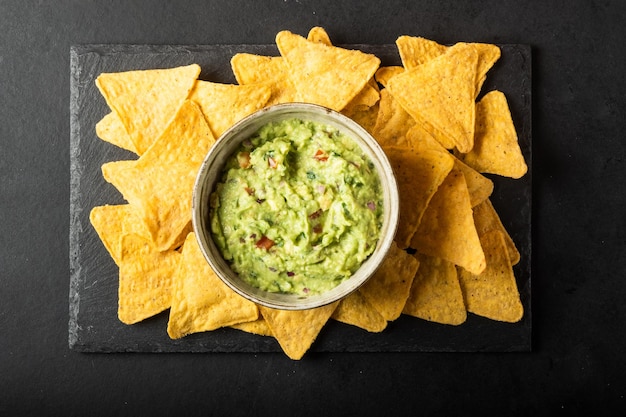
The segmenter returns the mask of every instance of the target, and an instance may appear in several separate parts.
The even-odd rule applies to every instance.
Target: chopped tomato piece
[[[275,243],[274,241],[265,236],[262,236],[261,239],[256,242],[256,247],[262,249],[269,250]]]
[[[319,149],[318,149],[313,157],[317,160],[322,162],[328,160],[328,156],[323,150]]]

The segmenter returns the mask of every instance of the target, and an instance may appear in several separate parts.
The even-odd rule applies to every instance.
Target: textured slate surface
[[[122,197],[113,187],[102,179],[100,166],[107,161],[133,158],[131,154],[99,140],[95,134],[95,124],[109,111],[93,80],[102,72],[155,68],[197,63],[202,67],[201,79],[216,82],[234,82],[229,63],[231,56],[238,52],[251,52],[266,55],[278,55],[274,45],[147,46],[143,45],[84,45],[72,47],[71,54],[70,233],[70,301],[69,345],[75,350],[86,352],[256,352],[280,351],[274,339],[251,335],[230,329],[192,335],[177,341],[170,340],[166,332],[167,312],[134,326],[126,326],[117,320],[117,268],[100,242],[88,219],[90,209],[97,205],[123,203]],[[504,223],[520,250],[523,260],[514,268],[526,313],[522,321],[515,324],[499,323],[469,314],[467,322],[458,327],[444,326],[409,317],[401,317],[380,334],[373,334],[335,322],[330,322],[321,333],[311,350],[329,352],[406,351],[527,351],[531,349],[531,198],[532,191],[531,130],[531,49],[524,45],[501,45],[502,57],[488,75],[482,93],[497,88],[506,94],[523,151],[530,168],[525,178],[514,180],[491,176],[496,185],[492,200]],[[385,65],[400,64],[394,45],[348,45],[378,55]]]

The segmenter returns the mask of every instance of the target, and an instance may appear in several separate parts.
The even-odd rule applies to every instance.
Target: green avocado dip
[[[221,180],[210,197],[210,226],[214,241],[235,273],[251,285],[267,291],[311,295],[327,291],[352,275],[374,250],[378,241],[382,222],[383,206],[380,180],[373,164],[355,142],[333,127],[309,121],[290,119],[268,124],[262,127],[236,150],[226,163]]]

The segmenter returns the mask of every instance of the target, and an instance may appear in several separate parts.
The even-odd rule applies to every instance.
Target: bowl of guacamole
[[[321,106],[303,103],[290,103],[272,106],[257,112],[240,121],[223,134],[208,153],[198,173],[193,196],[193,227],[201,250],[214,271],[229,287],[247,299],[268,307],[291,310],[315,308],[339,300],[354,291],[372,275],[384,258],[393,240],[397,226],[399,205],[396,181],[386,156],[374,138],[355,122],[341,114]]]

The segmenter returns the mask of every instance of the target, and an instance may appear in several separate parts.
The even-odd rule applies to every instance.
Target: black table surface
[[[6,0],[0,5],[0,415],[388,415],[624,415],[626,411],[626,208],[626,138],[624,134],[626,50],[623,45],[626,1],[467,1],[263,1],[123,2],[67,1],[45,2]],[[131,353],[85,353],[70,349],[68,341],[70,266],[70,47],[90,44],[193,45],[272,44],[277,31],[285,29],[305,35],[312,26],[323,26],[336,44],[390,45],[401,34],[423,36],[447,44],[462,41],[531,45],[532,56],[532,349],[518,352],[368,352],[312,351],[302,361],[292,361],[280,352]]]

